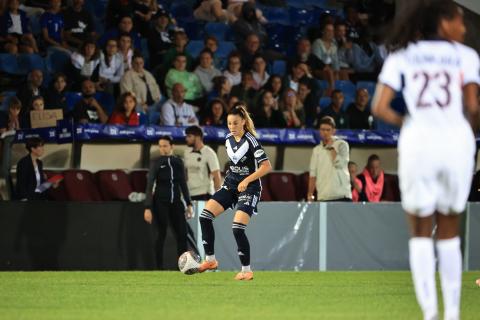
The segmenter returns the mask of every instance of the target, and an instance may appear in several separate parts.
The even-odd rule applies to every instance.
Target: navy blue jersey
[[[225,144],[227,153],[229,158],[229,168],[226,175],[224,184],[229,188],[233,189],[237,189],[239,183],[248,176],[256,171],[260,163],[268,159],[267,155],[258,141],[251,133],[246,132],[242,137],[238,143],[231,133],[227,135]],[[250,183],[247,190],[256,191],[261,191],[261,184],[259,179]]]

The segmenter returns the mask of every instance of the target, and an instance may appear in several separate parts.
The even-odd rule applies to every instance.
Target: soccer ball
[[[192,251],[188,251],[186,252],[185,252],[179,257],[178,262],[178,267],[181,272],[187,275],[191,275],[197,273],[200,265],[200,256],[194,252]]]

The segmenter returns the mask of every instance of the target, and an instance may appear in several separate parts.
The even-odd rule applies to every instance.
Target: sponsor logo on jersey
[[[265,154],[264,150],[260,149],[260,150],[255,151],[254,155],[256,158],[260,157]]]

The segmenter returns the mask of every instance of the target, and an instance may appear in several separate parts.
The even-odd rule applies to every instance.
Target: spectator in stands
[[[192,70],[194,59],[186,49],[188,41],[188,37],[184,30],[177,30],[174,34],[174,43],[173,47],[168,50],[165,54],[163,58],[163,66],[167,71],[174,66],[174,62],[177,56],[180,54],[186,57],[186,70]]]
[[[320,108],[319,106],[318,99],[312,91],[311,86],[311,82],[306,79],[302,79],[299,84],[298,91],[297,95],[299,100],[302,104],[305,111],[305,119],[306,117],[305,123],[307,127],[313,127],[315,120],[320,112]]]
[[[221,69],[221,59],[216,55],[218,48],[218,39],[213,35],[209,35],[205,37],[204,42],[204,49],[207,49],[211,51],[213,56],[213,62],[214,66],[218,69]]]
[[[215,191],[220,189],[222,185],[219,162],[216,153],[210,147],[205,145],[203,141],[203,130],[198,126],[191,126],[185,129],[186,138],[185,139],[188,147],[184,152],[185,167],[187,175],[187,182],[192,201],[193,200],[209,200]]]
[[[119,98],[115,109],[110,117],[108,121],[109,124],[116,124],[132,126],[139,126],[139,116],[135,110],[137,103],[135,94],[131,92],[124,92]]]
[[[141,38],[139,34],[134,30],[133,25],[133,21],[130,15],[126,15],[121,18],[119,22],[117,27],[111,29],[104,33],[99,42],[99,46],[103,47],[108,39],[118,38],[121,34],[129,34],[132,40],[134,48],[139,49],[141,48]]]
[[[164,103],[161,109],[161,125],[168,126],[183,126],[196,125],[199,123],[198,119],[195,114],[194,107],[186,102],[185,101],[186,90],[182,83],[175,83],[172,88],[171,98]]]
[[[300,128],[305,126],[305,111],[302,104],[298,98],[296,91],[292,89],[287,89],[284,94],[283,98],[280,104],[280,108],[282,111],[285,118],[287,128]]]
[[[232,96],[236,96],[240,101],[243,101],[248,105],[249,111],[254,110],[254,105],[257,92],[253,87],[254,82],[252,72],[247,71],[242,73],[242,80],[241,84],[232,87],[231,94]]]
[[[252,74],[254,82],[253,86],[255,90],[258,90],[266,84],[270,76],[266,70],[267,66],[267,64],[265,58],[261,55],[256,55],[254,59]]]
[[[358,168],[357,164],[354,162],[350,161],[348,164],[348,169],[350,176],[350,180],[352,196],[352,202],[359,202],[360,198],[360,193],[362,192],[363,184],[357,176]]]
[[[339,64],[339,79],[344,80],[348,80],[353,72],[351,65],[353,59],[352,54],[352,41],[347,38],[347,31],[345,22],[340,21],[335,24],[335,43],[337,47],[337,52]]]
[[[19,9],[19,0],[8,0],[8,10],[6,10],[0,18],[0,49],[11,54],[17,54],[18,52],[25,53],[38,53],[38,49],[36,41],[31,31],[30,22],[25,12]]]
[[[156,251],[157,267],[163,268],[163,247],[169,223],[174,231],[177,244],[177,255],[179,256],[187,250],[187,227],[186,218],[190,219],[193,215],[192,204],[186,181],[183,161],[179,158],[173,155],[173,144],[170,136],[162,136],[159,140],[159,144],[160,158],[151,165],[148,175],[146,193],[144,220],[149,224],[155,223],[155,225],[158,229],[158,238],[156,242]],[[185,209],[185,202],[187,206]]]
[[[156,67],[162,63],[164,54],[173,46],[173,32],[169,28],[170,21],[169,16],[167,12],[163,10],[159,10],[153,17],[153,25],[150,29],[147,37],[148,41],[147,40],[148,45],[150,62],[152,69]]]
[[[139,32],[142,37],[146,37],[149,31],[150,25],[151,20],[153,15],[157,10],[156,1],[150,0],[133,0],[133,17],[134,29]]]
[[[359,18],[359,14],[357,8],[353,5],[348,4],[344,6],[344,10],[346,18],[345,22],[347,29],[347,37],[355,42],[360,38],[360,32],[362,28],[362,26]]]
[[[100,63],[100,53],[96,44],[93,40],[87,40],[82,45],[79,52],[73,52],[71,55],[71,62],[70,73],[69,78],[72,79],[72,83],[74,87],[74,89],[78,89],[78,85],[85,79],[98,80],[94,78],[94,73]]]
[[[380,55],[380,52],[377,45],[372,40],[371,34],[366,28],[361,34],[361,36],[356,43],[353,44],[352,51],[352,66],[355,72],[356,80],[365,80],[376,81],[379,71],[383,63],[383,60]]]
[[[105,47],[100,54],[99,74],[99,78],[98,80],[100,88],[109,93],[116,96],[115,92],[118,92],[119,88],[119,84],[124,74],[125,69],[123,63],[123,58],[118,51],[118,47],[116,39],[109,39],[106,43]]]
[[[50,0],[50,8],[42,15],[40,19],[40,23],[42,30],[42,38],[45,49],[50,47],[63,50],[69,50],[69,47],[65,39],[64,34],[64,28],[65,24],[63,16],[61,12],[61,0]]]
[[[123,59],[124,71],[128,71],[131,68],[132,64],[132,59],[134,52],[132,45],[132,39],[130,35],[128,34],[121,34],[118,41],[119,51]]]
[[[65,115],[67,111],[66,93],[67,81],[66,76],[62,73],[56,73],[53,78],[51,84],[46,93],[45,98],[45,105],[46,109],[62,109]]]
[[[226,113],[228,114],[233,108],[236,104],[236,103],[240,101],[237,96],[230,95],[227,101],[226,108]]]
[[[312,50],[315,56],[322,61],[325,65],[329,67],[334,71],[336,80],[338,78],[339,64],[337,47],[334,40],[334,25],[330,23],[326,23],[322,30],[322,37],[314,41]]]
[[[84,8],[84,0],[73,0],[72,4],[65,10],[63,12],[65,23],[65,27],[64,32],[66,41],[69,46],[78,50],[86,40],[92,39],[96,39],[97,36],[95,31],[95,27],[93,15],[89,11]]]
[[[143,112],[147,112],[149,108],[153,107],[159,103],[161,99],[161,95],[159,87],[156,81],[151,73],[144,69],[144,60],[142,56],[138,54],[132,58],[132,68],[124,74],[120,82],[120,93],[133,92],[137,99],[137,111]]]
[[[312,78],[308,67],[305,63],[301,62],[296,62],[293,66],[289,74],[285,77],[283,81],[284,83],[283,85],[285,89],[290,88],[294,90],[294,91],[298,91],[298,87],[301,80],[304,79],[310,79]]]
[[[223,128],[227,127],[227,122],[226,120],[227,116],[226,109],[226,105],[224,101],[220,99],[212,99],[208,104],[207,116],[202,120],[202,125],[218,127],[223,127]]]
[[[310,162],[309,181],[307,199],[311,201],[315,200],[314,195],[315,189],[317,192],[317,201],[351,201],[351,196],[350,177],[348,169],[349,155],[349,147],[347,142],[335,137],[335,122],[333,118],[329,117],[325,117],[320,120],[319,132],[322,142],[314,148],[312,154]]]
[[[200,54],[199,59],[200,57],[200,65],[196,68],[194,72],[198,77],[203,88],[204,95],[210,93],[213,87],[213,81],[212,83],[213,78],[218,77],[216,76],[221,76],[221,71],[215,68],[213,64],[213,56],[212,52],[208,49],[203,49]]]
[[[230,81],[224,76],[218,76],[212,79],[213,86],[213,89],[208,96],[208,101],[210,101],[214,99],[219,99],[221,100],[226,104],[230,95],[232,87],[231,88]]]
[[[108,120],[108,116],[103,108],[95,98],[96,91],[94,82],[88,79],[82,81],[81,87],[82,89],[82,99],[76,103],[70,115],[76,123],[100,123],[105,124]]]
[[[335,78],[333,70],[325,65],[319,58],[312,53],[312,46],[310,40],[307,38],[301,38],[297,44],[297,49],[296,54],[293,58],[289,60],[287,67],[288,70],[291,70],[295,64],[299,62],[303,63],[310,67],[312,75],[316,78],[321,79],[326,79],[329,83],[331,87],[333,87]]]
[[[273,97],[277,103],[278,103],[281,98],[283,95],[284,88],[282,78],[280,75],[274,75],[276,74],[269,76],[269,79],[265,85],[263,89],[266,90],[271,91]]]
[[[45,110],[45,101],[43,97],[41,96],[37,96],[32,99],[32,104],[30,107],[29,111],[41,111]]]
[[[42,88],[43,80],[43,72],[38,69],[34,69],[27,75],[27,84],[20,87],[16,94],[19,99],[24,107],[31,106],[32,98],[39,95],[44,96],[46,91]]]
[[[228,0],[227,12],[230,23],[235,23],[242,15],[243,4],[247,2],[248,2],[252,5],[255,6],[255,0]],[[260,9],[256,8],[255,10],[258,21],[262,24],[266,24],[268,22],[266,18],[263,16],[263,12]],[[271,4],[274,5],[276,4]]]
[[[261,44],[259,36],[257,34],[251,33],[246,38],[241,45],[237,45],[238,48],[240,48],[241,58],[241,64],[242,70],[249,71],[253,68],[254,59],[258,54],[262,54]]]
[[[193,14],[196,19],[209,22],[224,22],[228,21],[228,15],[226,10],[222,8],[222,0],[202,0],[194,11]]]
[[[333,118],[335,122],[338,126],[337,127],[342,129],[349,128],[350,124],[348,114],[344,112],[342,108],[344,101],[344,96],[342,91],[338,90],[334,90],[331,97],[332,99],[331,104],[327,108],[323,109],[318,117],[319,120],[323,118],[328,116]]]
[[[26,147],[29,154],[18,161],[17,166],[16,198],[23,201],[30,200],[45,200],[46,198],[45,194],[39,188],[46,180],[46,176],[43,170],[43,164],[40,159],[44,153],[44,142],[41,138],[35,137],[36,138],[31,138],[26,141]]]
[[[363,88],[359,88],[356,92],[355,102],[351,104],[348,108],[346,113],[347,113],[349,121],[349,129],[373,129],[373,118],[368,107],[369,99],[369,94],[367,90]]]
[[[232,87],[241,83],[241,79],[242,75],[241,70],[241,57],[239,52],[238,51],[234,51],[229,54],[227,64],[227,68],[223,73],[224,76],[228,78]]]
[[[255,123],[256,127],[261,128],[285,128],[287,125],[283,113],[279,109],[278,103],[273,96],[272,92],[268,90],[263,90],[260,96],[258,104],[254,114],[255,118]]]
[[[105,26],[106,30],[113,28],[118,25],[122,17],[127,16],[132,14],[134,10],[133,5],[133,0],[109,0],[105,12]]]
[[[185,99],[189,101],[194,101],[202,97],[203,93],[203,89],[202,84],[200,80],[196,74],[191,72],[187,71],[187,65],[188,57],[184,54],[181,53],[176,56],[174,63],[174,68],[170,69],[167,74],[165,80],[165,85],[167,89],[167,93],[169,97],[172,97],[172,91],[173,85],[177,83],[181,83],[184,87],[186,91]]]
[[[268,40],[268,36],[266,31],[260,22],[256,14],[255,4],[249,2],[245,2],[242,7],[242,13],[240,17],[232,26],[234,32],[237,38],[237,47],[241,47],[248,36],[252,34],[256,34],[259,40],[262,44],[266,44]]]
[[[363,171],[358,177],[361,182],[363,186],[362,190],[359,197],[360,201],[373,202],[380,202],[381,200],[384,189],[384,173],[381,167],[380,159],[377,154],[372,154],[368,159],[366,168]]]
[[[20,112],[22,108],[22,105],[20,101],[17,97],[11,97],[9,103],[8,112],[0,111],[0,134],[5,133],[3,132],[14,130],[18,130],[22,128],[20,118]]]

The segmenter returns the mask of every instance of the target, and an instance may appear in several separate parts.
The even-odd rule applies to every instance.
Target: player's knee
[[[215,215],[210,211],[206,209],[203,209],[199,217],[200,222],[205,221],[213,221],[215,219]]]
[[[236,239],[242,238],[246,235],[245,234],[246,225],[241,223],[235,222],[233,222],[232,227],[233,234]]]

